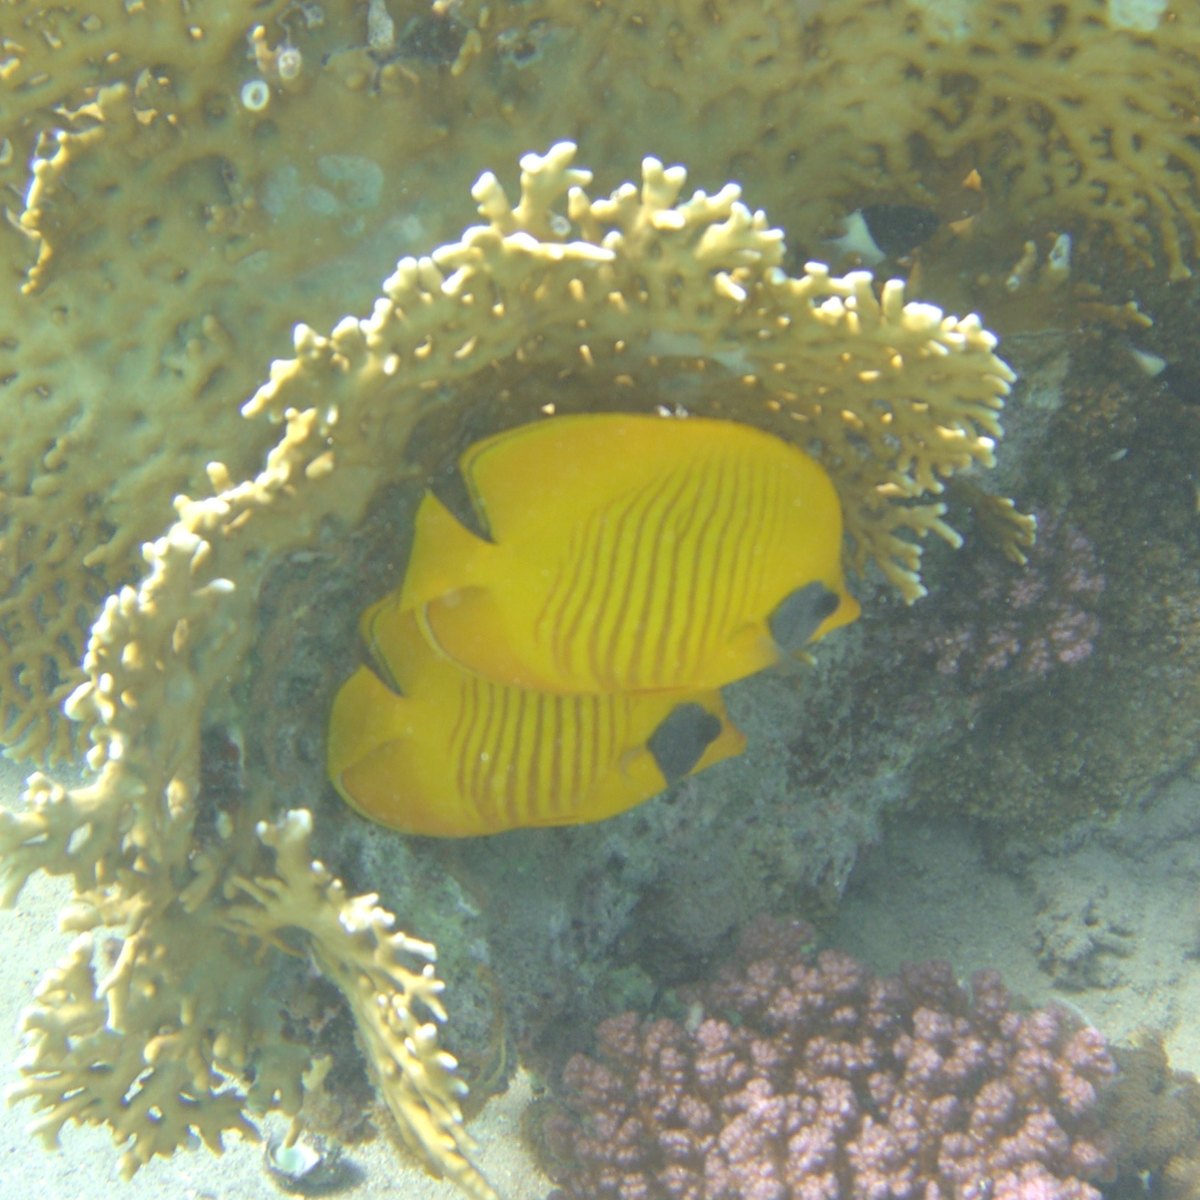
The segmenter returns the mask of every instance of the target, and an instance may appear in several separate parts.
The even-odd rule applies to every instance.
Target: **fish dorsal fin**
[[[479,498],[468,484],[462,473],[460,462],[456,461],[437,471],[429,480],[428,489],[445,507],[464,528],[483,540],[494,542],[494,537],[480,506]]]
[[[603,498],[652,472],[667,443],[660,437],[647,437],[647,430],[659,434],[668,428],[667,419],[643,415],[591,414],[552,417],[504,432],[470,447],[461,458],[461,471],[472,502],[497,543],[502,545],[548,519],[559,528],[581,504],[590,509],[603,503]]]

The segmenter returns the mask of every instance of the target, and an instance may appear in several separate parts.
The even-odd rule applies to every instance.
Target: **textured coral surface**
[[[987,203],[967,238],[992,276],[1031,238],[1100,236],[1183,279],[1192,260],[1199,165],[1193,126],[1200,22],[1187,4],[1157,26],[1129,30],[1111,21],[1104,0],[940,8],[897,0],[836,0],[835,4],[589,5],[547,0],[499,8],[478,3],[272,3],[179,6],[99,0],[54,6],[10,0],[0,5],[0,175],[9,221],[0,228],[0,253],[7,276],[0,372],[11,416],[0,465],[7,502],[0,523],[0,552],[12,590],[0,598],[0,719],[8,742],[35,756],[69,753],[69,732],[52,710],[78,680],[78,654],[98,600],[139,573],[138,546],[156,533],[166,497],[203,484],[205,463],[216,457],[239,475],[252,469],[268,438],[238,424],[237,410],[300,318],[320,329],[367,304],[397,255],[444,242],[466,217],[465,190],[483,167],[568,137],[579,141],[603,188],[615,185],[645,153],[690,164],[696,184],[713,189],[739,178],[789,231],[795,262],[828,256],[839,218],[867,201],[907,199],[961,217],[963,177],[978,171]]]
[[[33,871],[64,877],[75,888],[62,923],[81,940],[43,978],[25,1014],[24,1088],[47,1140],[73,1119],[114,1131],[127,1172],[200,1136],[214,1145],[271,1109],[309,1122],[358,1092],[334,1084],[370,1073],[384,1102],[377,1118],[477,1197],[491,1190],[468,1161],[457,1071],[436,1036],[448,979],[451,1039],[483,1093],[503,1080],[510,1041],[533,1059],[553,1056],[541,1037],[685,976],[753,911],[837,900],[861,846],[908,803],[966,811],[1022,848],[1140,799],[1196,754],[1200,611],[1195,579],[1195,298],[1197,9],[1188,2],[1130,27],[1102,0],[943,5],[894,0],[743,4],[304,0],[215,3],[0,0],[0,599],[0,725],[12,750],[38,761],[89,750],[82,783],[35,774],[22,805],[0,815],[0,881],[10,903]],[[414,501],[429,473],[468,441],[543,413],[662,407],[753,421],[810,447],[836,476],[867,617],[803,679],[761,678],[730,699],[758,754],[605,826],[434,850],[363,829],[322,785],[320,764],[329,697],[355,663],[354,614],[397,582]],[[918,256],[884,265],[912,283],[878,285],[832,257],[840,218],[866,203],[921,204],[942,222]],[[1012,380],[981,320],[944,316],[977,308],[1027,335],[1004,346],[1025,380],[1007,400],[1003,490],[1046,514],[1046,552],[1019,576],[1029,524],[977,491]],[[1047,964],[1092,981],[1084,911],[1047,892]],[[1145,340],[1170,368],[1152,381],[1129,353]],[[337,1003],[339,1018],[307,1040],[304,1014]],[[968,536],[967,557],[919,550]]]
[[[559,1161],[563,1197],[656,1200],[772,1200],[941,1196],[1099,1200],[1095,1185],[1109,1173],[1105,1146],[1098,1140],[1099,1094],[1115,1069],[1101,1034],[1058,1009],[1018,1010],[995,972],[980,972],[965,991],[944,962],[911,965],[894,978],[877,979],[851,957],[833,950],[811,954],[813,931],[802,924],[762,921],[745,934],[734,959],[712,984],[697,989],[686,1021],[650,1020],[629,1012],[599,1026],[595,1057],[575,1056],[563,1072],[564,1111],[547,1118],[544,1132]]]

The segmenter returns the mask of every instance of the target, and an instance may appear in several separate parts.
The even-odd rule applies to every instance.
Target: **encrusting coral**
[[[320,328],[368,303],[379,281],[374,264],[451,237],[461,217],[451,201],[486,161],[569,136],[581,142],[607,185],[644,153],[690,164],[694,179],[708,186],[739,177],[814,259],[840,216],[880,194],[934,204],[973,167],[981,173],[991,209],[1038,231],[1101,229],[1143,259],[1161,245],[1168,274],[1181,278],[1191,263],[1200,158],[1193,139],[1200,22],[1189,7],[1124,28],[1103,1],[936,6],[899,0],[835,0],[831,3],[590,5],[544,0],[500,8],[474,0],[411,5],[290,0],[185,8],[95,0],[49,6],[26,0],[0,0],[0,180],[8,223],[0,223],[0,263],[14,286],[0,294],[0,383],[9,417],[0,447],[0,562],[10,586],[0,600],[0,723],[10,750],[34,757],[66,757],[72,746],[56,709],[78,680],[78,660],[89,619],[103,595],[137,578],[139,544],[155,536],[154,496],[200,488],[206,462],[221,459],[238,477],[253,470],[268,442],[237,422],[233,401],[256,386],[260,347],[281,354],[300,314]]]
[[[816,264],[798,278],[781,271],[782,234],[742,204],[737,186],[682,199],[686,172],[646,159],[641,181],[592,200],[569,143],[541,155],[526,155],[516,204],[489,173],[473,189],[483,222],[426,258],[401,260],[368,318],[344,317],[328,335],[297,327],[294,358],[278,361],[244,411],[281,421],[281,436],[258,474],[238,482],[221,463],[208,465],[212,496],[176,498],[176,523],[144,548],[146,578],[111,595],[93,629],[69,712],[87,737],[89,778],[72,789],[35,774],[24,810],[0,813],[0,865],[9,902],[34,870],[72,877],[76,889],[63,923],[84,938],[46,978],[26,1016],[25,1094],[36,1098],[48,1136],[69,1119],[106,1123],[127,1146],[126,1170],[183,1142],[192,1128],[212,1143],[265,1109],[303,1115],[305,1087],[320,1088],[323,1062],[281,1036],[276,1026],[294,962],[311,961],[341,989],[379,1086],[406,1140],[474,1197],[492,1193],[467,1158],[452,1061],[436,1044],[441,1010],[429,947],[398,934],[374,897],[350,898],[313,855],[310,813],[284,809],[272,779],[250,752],[236,796],[204,785],[201,743],[206,728],[239,730],[238,691],[255,641],[255,601],[275,559],[358,523],[381,488],[425,476],[431,457],[454,454],[467,425],[507,427],[546,411],[677,408],[736,416],[794,440],[820,459],[838,488],[859,568],[872,561],[907,599],[920,595],[918,536],[930,530],[954,541],[937,498],[944,476],[991,461],[998,413],[1011,376],[976,317],[959,320],[906,300],[900,282],[876,290],[863,272],[838,279]],[[80,1072],[82,1062],[111,1062],[112,1073]]]
[[[1146,1179],[1152,1180],[1155,1192],[1166,1200],[1196,1200],[1200,1192],[1200,1083],[1193,1074],[1172,1070],[1160,1037],[1143,1035],[1133,1045],[1118,1047],[1115,1054],[1120,1074],[1106,1099],[1107,1123],[1116,1133],[1121,1174],[1111,1189],[1111,1194],[1122,1199],[1144,1193]]]
[[[1185,278],[1196,255],[1200,152],[1195,143],[1195,74],[1200,65],[1200,19],[1191,6],[1177,6],[1165,16],[1148,5],[1121,6],[1108,0],[1074,0],[1050,7],[1028,0],[988,6],[963,0],[833,0],[827,3],[712,4],[700,10],[679,0],[632,13],[620,4],[583,9],[560,0],[534,0],[500,20],[508,45],[523,48],[534,65],[501,74],[504,101],[540,131],[547,114],[570,110],[574,83],[556,86],[535,60],[552,60],[555,72],[606,96],[601,129],[586,121],[579,138],[610,146],[654,97],[653,152],[689,162],[697,178],[736,176],[763,182],[762,203],[777,216],[786,213],[793,238],[814,243],[837,218],[873,198],[938,203],[974,169],[1001,223],[1058,232],[1102,231],[1146,263],[1160,250],[1171,277]],[[719,130],[738,130],[730,159]]]

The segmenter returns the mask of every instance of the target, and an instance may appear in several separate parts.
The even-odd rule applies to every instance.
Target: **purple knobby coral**
[[[812,930],[800,923],[761,921],[744,935],[735,959],[715,980],[690,994],[696,1016],[685,1023],[625,1014],[600,1024],[594,1057],[575,1055],[564,1069],[561,1109],[543,1123],[546,1141],[559,1166],[560,1200],[1099,1200],[1091,1182],[1105,1178],[1109,1164],[1098,1118],[1098,1094],[1115,1070],[1102,1036],[1057,1007],[1019,1013],[995,971],[979,972],[967,992],[942,961],[906,966],[895,978],[876,978],[851,956],[831,950],[811,955]]]
[[[927,642],[939,674],[955,677],[972,689],[993,673],[1007,671],[1014,681],[1041,679],[1058,667],[1075,665],[1092,656],[1101,627],[1097,604],[1107,585],[1093,543],[1079,528],[1038,510],[1038,538],[1023,569],[980,559],[958,582],[959,592],[970,600],[958,620],[951,619],[946,628]]]

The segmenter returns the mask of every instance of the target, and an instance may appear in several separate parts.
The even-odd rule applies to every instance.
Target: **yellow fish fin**
[[[557,525],[569,520],[596,495],[606,496],[625,479],[654,475],[654,444],[643,435],[647,423],[666,423],[664,418],[615,414],[588,414],[548,418],[504,431],[472,445],[461,455],[460,470],[472,504],[497,544],[502,544],[538,521],[547,506],[553,506],[547,516]]]
[[[678,705],[663,719],[646,742],[646,747],[667,784],[671,785],[692,773],[698,766],[707,749],[722,733],[722,722],[719,717],[694,700]]]
[[[843,584],[840,589],[838,606],[829,616],[824,619],[811,638],[811,642],[817,642],[833,631],[857,620],[861,614],[861,606],[858,600],[847,591]]]
[[[814,581],[792,591],[781,600],[767,617],[767,625],[770,635],[782,654],[789,655],[800,651],[812,641],[823,624],[838,611],[841,601],[837,593],[819,581]]]
[[[406,610],[416,608],[432,599],[495,577],[497,572],[491,564],[500,551],[497,546],[467,529],[441,500],[431,492],[427,492],[417,510],[411,550],[400,595],[400,608]]]
[[[860,613],[859,603],[840,585],[836,591],[818,580],[795,590],[783,599],[764,622],[747,622],[731,636],[715,664],[727,673],[752,674],[768,668],[785,668],[806,656],[807,648],[833,630],[854,621]]]
[[[406,622],[400,608],[399,593],[393,592],[368,607],[361,615],[358,626],[359,635],[376,670],[393,690],[402,693],[406,691],[402,678],[406,659],[403,648],[395,644]]]
[[[343,796],[353,804],[353,800],[343,789],[340,782],[345,771],[380,746],[404,734],[404,722],[396,704],[403,700],[366,667],[358,667],[337,692],[331,712],[327,741],[326,758],[329,776]]]
[[[680,699],[660,721],[643,745],[633,747],[622,756],[621,768],[628,778],[643,775],[647,761],[653,764],[656,793],[725,759],[742,753],[746,744],[745,735],[730,721],[718,690]]]
[[[818,580],[796,589],[783,598],[769,615],[766,623],[771,639],[781,656],[796,656],[833,630],[856,620],[861,610],[858,601],[848,593],[839,580],[832,587]]]

